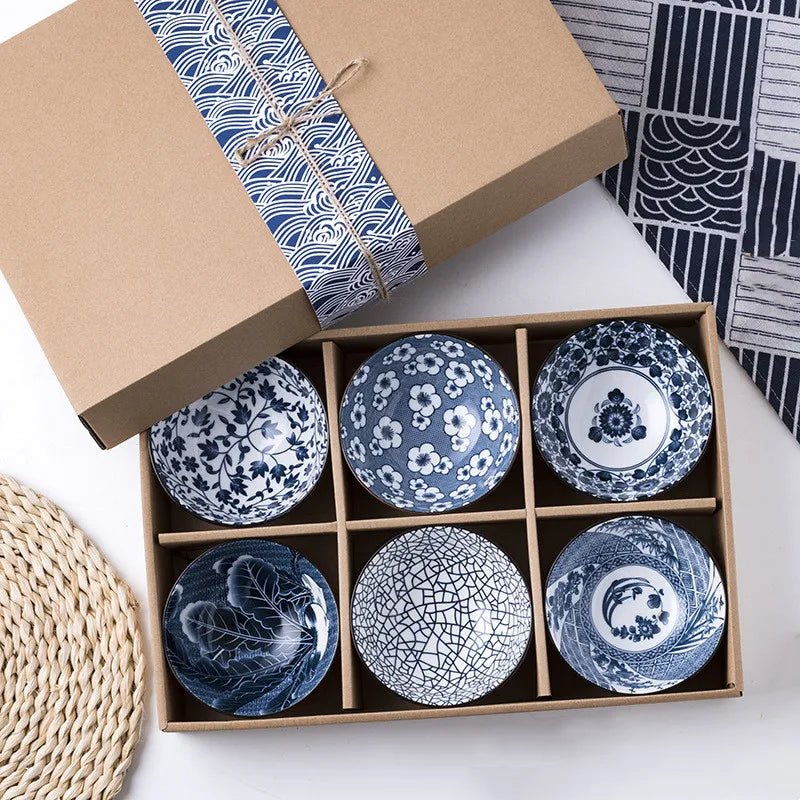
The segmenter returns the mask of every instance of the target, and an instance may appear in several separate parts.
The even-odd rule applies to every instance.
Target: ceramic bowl
[[[595,497],[615,501],[637,500],[661,493],[685,477],[699,461],[708,442],[713,418],[713,403],[709,381],[699,361],[689,348],[666,330],[646,322],[617,320],[591,325],[565,340],[549,355],[536,380],[533,395],[533,425],[536,442],[545,461],[568,484]]]
[[[481,536],[461,528],[436,526],[411,530],[391,540],[372,557],[359,576],[352,597],[351,618],[354,643],[364,664],[388,689],[413,702],[431,706],[454,706],[472,701],[495,689],[510,676],[525,655],[531,631],[531,605],[528,591],[520,572],[500,549]]]
[[[400,339],[379,350],[363,363],[348,384],[341,403],[340,434],[347,463],[361,484],[377,498],[396,508],[423,513],[441,512],[462,507],[487,494],[505,476],[513,461],[520,438],[519,405],[509,379],[498,363],[474,344],[450,335],[421,334]]]
[[[721,639],[726,616],[725,590],[715,562],[700,542],[680,526],[666,520],[648,516],[630,516],[607,520],[581,533],[569,543],[556,560],[546,581],[546,619],[551,636],[562,657],[583,678],[605,689],[622,694],[647,694],[668,689],[691,677],[711,658]]]
[[[245,718],[276,714],[298,703],[318,685],[333,661],[338,639],[338,612],[329,585],[316,567],[295,550],[268,540],[252,539],[229,542],[212,548],[190,563],[173,587],[167,600],[163,621],[165,648],[168,663],[179,682],[198,700],[219,711]]]
[[[219,525],[257,525],[285,514],[303,500],[315,486],[326,464],[329,442],[327,420],[322,400],[310,380],[298,369],[283,359],[271,358],[153,426],[149,433],[150,454],[155,472],[164,489],[175,502],[201,518]]]

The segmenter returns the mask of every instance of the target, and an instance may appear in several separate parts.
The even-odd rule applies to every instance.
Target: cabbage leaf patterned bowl
[[[713,419],[713,403],[709,381],[701,364],[688,347],[666,330],[646,322],[617,320],[590,325],[567,339],[552,352],[540,370],[533,391],[533,424],[535,439],[545,461],[568,484],[595,497],[615,501],[629,501],[658,495],[685,477],[696,466],[708,442]]]
[[[629,516],[603,521],[575,537],[559,555],[549,573],[545,597],[547,623],[553,641],[565,661],[585,679],[605,689],[623,694],[645,694],[666,690],[691,677],[708,662],[721,640],[726,616],[725,588],[712,556],[692,534],[670,521],[650,516]]]
[[[391,540],[372,557],[356,581],[351,607],[353,638],[360,658],[381,683],[402,697],[421,704],[433,706],[453,706],[472,701],[494,690],[512,674],[526,653],[531,631],[531,605],[528,590],[519,570],[499,548],[481,536],[462,528],[436,526],[411,530]]]
[[[506,373],[492,357],[470,342],[445,334],[421,334],[400,339],[379,350],[363,363],[348,384],[341,403],[340,433],[346,461],[360,483],[377,498],[393,507],[423,513],[434,513],[463,507],[488,493],[505,476],[515,458],[520,436],[519,403]]]
[[[286,513],[303,500],[315,486],[326,464],[329,442],[327,419],[321,398],[311,382],[300,370],[281,358],[271,358],[153,426],[149,433],[150,454],[154,469],[162,486],[175,502],[201,518],[220,525],[257,525]]]
[[[212,548],[190,563],[173,587],[167,601],[163,618],[166,658],[177,679],[197,699],[216,710],[237,716],[252,717],[276,714],[298,703],[319,684],[332,663],[338,640],[338,611],[328,583],[316,567],[292,548],[267,540],[252,539],[230,542]]]

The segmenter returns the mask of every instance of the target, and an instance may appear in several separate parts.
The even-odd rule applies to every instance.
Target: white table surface
[[[199,734],[161,734],[150,697],[143,739],[123,797],[138,800],[251,800],[267,798],[481,798],[726,798],[800,798],[800,448],[726,349],[721,355],[728,421],[744,659],[745,696],[741,699],[423,721]],[[415,286],[397,294],[388,306],[359,314],[356,322],[408,321],[678,302],[687,298],[597,182],[590,182],[464,253]],[[100,452],[77,421],[5,281],[0,280],[0,469],[54,499],[90,535],[144,603],[146,598],[136,444],[132,440],[108,452]],[[6,39],[66,4],[60,0],[0,2],[0,40]]]

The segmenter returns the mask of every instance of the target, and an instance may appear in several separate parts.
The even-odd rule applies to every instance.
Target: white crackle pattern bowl
[[[475,532],[455,527],[434,526],[412,530],[392,539],[373,556],[356,581],[351,606],[353,638],[360,658],[381,683],[404,698],[429,706],[451,706],[470,702],[494,690],[510,676],[526,654],[531,632],[531,601],[525,581],[513,562],[495,545]]]

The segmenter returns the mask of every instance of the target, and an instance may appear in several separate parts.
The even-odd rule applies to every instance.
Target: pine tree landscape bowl
[[[341,402],[340,433],[346,461],[359,482],[378,499],[391,506],[420,513],[434,513],[460,508],[487,494],[504,478],[514,459],[520,439],[519,403],[507,374],[491,356],[470,342],[447,334],[420,334],[399,339],[370,356],[352,377]]]
[[[319,684],[331,665],[338,642],[338,612],[330,587],[318,569],[297,551],[278,543],[258,538],[225,543],[208,550],[188,565],[170,592],[163,616],[165,650],[168,663],[181,685],[202,703],[224,713],[244,717],[258,717],[278,713],[300,702]]]
[[[149,434],[150,455],[155,472],[163,488],[174,501],[199,517],[219,525],[257,525],[284,515],[301,502],[318,482],[327,461],[329,434],[324,405],[312,382],[297,368],[281,358],[271,358],[151,427]]]
[[[688,347],[669,332],[648,322],[615,320],[592,325],[567,338],[548,356],[534,384],[532,407],[534,436],[544,460],[566,483],[597,498],[615,501],[638,500],[663,492],[687,476],[700,460],[709,439],[713,418],[713,403],[710,385],[702,365]]]
[[[690,678],[706,664],[720,644],[726,617],[726,600],[723,582],[714,560],[702,544],[690,532],[665,519],[647,516],[628,516],[600,522],[572,539],[556,560],[547,577],[545,599],[547,625],[556,648],[567,663],[586,680],[612,692],[627,694],[646,694],[666,690]]]
[[[370,559],[356,582],[351,603],[351,619],[354,643],[361,660],[382,684],[403,698],[428,706],[455,706],[475,700],[498,688],[513,672],[526,654],[532,626],[530,597],[524,579],[510,559],[493,543],[469,530],[454,527],[434,526],[409,531],[389,541]]]

